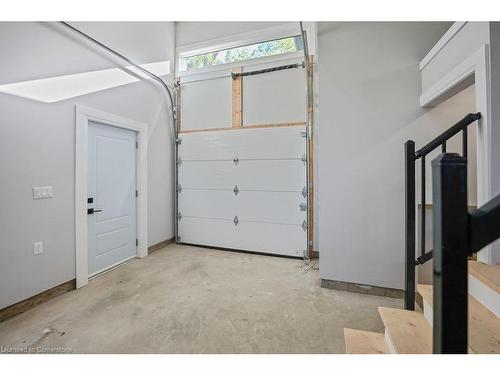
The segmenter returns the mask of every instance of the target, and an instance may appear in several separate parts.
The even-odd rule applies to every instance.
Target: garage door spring
[[[248,76],[266,73],[282,70],[298,68],[302,67],[303,69],[305,66],[305,62],[301,62],[303,63],[298,64],[300,63],[286,65],[275,67],[265,69],[246,72],[235,73],[233,72],[232,71],[231,76],[233,80],[240,77]]]

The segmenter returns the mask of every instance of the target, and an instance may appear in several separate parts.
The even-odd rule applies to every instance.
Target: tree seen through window
[[[210,66],[253,59],[261,57],[277,55],[297,51],[303,49],[302,40],[301,36],[295,36],[253,44],[252,45],[244,46],[223,50],[192,56],[184,58],[185,68],[187,70],[197,69]]]

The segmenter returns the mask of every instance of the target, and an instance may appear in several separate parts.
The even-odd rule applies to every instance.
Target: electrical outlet
[[[43,253],[43,242],[41,241],[37,241],[39,242],[34,242],[33,247],[33,251],[34,255],[38,255]]]

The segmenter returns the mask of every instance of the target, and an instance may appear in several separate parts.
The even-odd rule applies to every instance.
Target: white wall
[[[319,97],[320,115],[317,130],[318,137],[317,158],[319,165],[320,278],[395,288],[403,288],[404,276],[404,178],[403,143],[412,138],[420,147],[463,117],[467,111],[458,99],[454,105],[427,110],[420,108],[419,97],[421,92],[419,62],[449,27],[451,23],[413,22],[409,23],[320,23],[318,36],[319,50]]]
[[[0,309],[62,283],[75,278],[74,184],[75,103],[148,123],[150,127],[149,169],[149,245],[173,237],[172,207],[173,203],[171,157],[172,153],[164,93],[152,82],[138,82],[53,103],[46,103],[0,93],[0,157],[2,161],[0,169],[2,206],[0,213]],[[0,63],[0,84],[31,80],[112,68],[116,66],[107,56],[54,25],[31,23],[0,23],[0,45],[2,52]],[[140,64],[173,59],[174,37],[174,23],[73,23],[78,27]],[[53,185],[54,197],[49,199],[32,200],[32,186]],[[44,254],[33,256],[33,241],[44,240]]]

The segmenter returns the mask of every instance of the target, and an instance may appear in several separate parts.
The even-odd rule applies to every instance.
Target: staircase
[[[370,332],[348,328],[344,329],[346,353],[351,354],[379,354],[386,353],[397,354],[432,354],[433,296],[433,286],[419,284],[416,289],[422,298],[423,311],[413,311],[393,308],[379,307],[379,312],[385,327],[385,334]],[[469,353],[500,354],[500,265],[489,265],[473,261],[468,261],[469,293],[468,316],[468,337]]]

